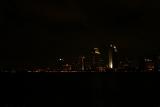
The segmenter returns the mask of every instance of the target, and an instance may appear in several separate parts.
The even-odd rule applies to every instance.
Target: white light
[[[97,51],[94,53],[99,54],[101,53]]]
[[[111,68],[113,68],[113,64],[111,62],[110,67]]]
[[[95,52],[95,54],[102,54],[100,53],[98,48],[94,48]]]
[[[31,72],[33,71],[29,71],[27,72]]]
[[[151,62],[153,60],[149,59],[144,59],[146,63],[147,62]]]
[[[113,47],[112,43],[111,45],[110,43],[110,47]]]
[[[111,59],[109,63],[109,68],[113,69],[111,68],[113,68],[113,63]]]
[[[60,57],[59,61],[63,61],[62,57],[61,59]]]
[[[114,51],[117,52],[119,51],[115,48]]]

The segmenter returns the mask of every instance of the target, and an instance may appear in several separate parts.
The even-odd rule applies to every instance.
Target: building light
[[[57,59],[60,61],[64,61],[65,60],[61,58]]]
[[[153,60],[149,59],[144,59],[146,63],[147,62],[151,62]]]
[[[27,72],[31,72],[33,71],[29,71]]]
[[[112,43],[111,45],[110,43],[110,47],[113,47]]]
[[[95,54],[102,54],[100,53],[98,48],[94,48],[95,52]]]
[[[99,54],[101,53],[97,51],[94,53]]]
[[[113,68],[113,63],[110,63],[110,68]]]
[[[117,52],[118,52],[117,48],[115,48],[114,51]]]
[[[113,63],[111,59],[109,62],[109,68],[113,69],[111,68],[113,68]]]

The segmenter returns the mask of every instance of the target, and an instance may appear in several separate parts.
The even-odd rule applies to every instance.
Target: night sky
[[[106,44],[110,41],[113,41],[119,44],[120,49],[124,55],[132,56],[145,54],[144,53],[157,51],[160,47],[159,36],[160,32],[159,31],[160,20],[159,11],[159,4],[158,0],[147,1],[141,0],[110,0],[112,1],[104,0],[14,0],[8,1],[2,0],[1,6],[1,10],[2,16],[0,21],[2,29],[1,33],[0,46],[1,54],[0,56],[2,64],[4,61],[14,63],[20,62],[29,63],[40,62],[52,63],[55,59],[57,57],[63,56],[68,57],[82,55],[89,48],[102,46]]]

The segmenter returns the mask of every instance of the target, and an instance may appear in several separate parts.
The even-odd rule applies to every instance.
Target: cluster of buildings
[[[117,72],[147,72],[156,71],[160,71],[160,57],[158,54],[150,56],[143,56],[139,58],[130,59],[126,57],[122,58],[122,57],[119,53],[119,49],[117,45],[113,43],[111,43],[104,47],[106,48],[94,48],[91,50],[89,55],[79,57],[76,61],[73,61],[73,63],[67,64],[63,63],[64,61],[64,59],[59,59],[60,62],[58,66],[55,66],[58,68],[55,70],[60,71],[75,71],[88,72],[86,71],[106,72],[110,71]]]
[[[110,71],[115,72],[149,72],[156,71],[160,72],[160,54],[157,53],[153,55],[145,56],[138,58],[129,59],[128,57],[122,57],[119,51],[119,47],[115,43],[111,43],[102,48],[91,48],[93,49],[89,50],[89,54],[88,54],[71,59],[70,59],[69,63],[65,58],[59,58],[57,59],[55,64],[50,66],[27,66],[21,67],[23,68],[18,67],[19,71],[24,70],[25,70],[28,72],[106,72]],[[15,72],[18,70],[13,70],[11,71]],[[8,71],[2,69],[1,71]]]
[[[57,61],[56,70],[63,71],[98,71],[102,72],[109,71],[117,69],[118,65],[118,50],[116,45],[112,43],[110,44],[106,46],[105,45],[105,51],[101,51],[104,50],[104,49],[97,48],[93,48],[89,53],[89,55],[83,56],[78,57],[76,60],[69,64],[63,63],[65,62],[63,58],[59,58]]]

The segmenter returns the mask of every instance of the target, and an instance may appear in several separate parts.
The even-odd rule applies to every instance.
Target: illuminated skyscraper
[[[100,48],[94,48],[93,52],[92,53],[93,57],[92,55],[92,68],[95,70],[99,67],[103,66],[102,65],[102,60],[101,53],[99,49]]]
[[[112,56],[113,53],[112,48],[109,48],[109,68],[111,68],[112,70],[113,66],[113,54]]]
[[[115,69],[113,68],[117,67],[117,63],[116,65],[117,61],[117,57],[116,52],[117,54],[117,49],[116,45],[111,43],[109,46],[108,54],[109,58],[108,62],[109,61],[108,67],[109,66],[110,69]]]

